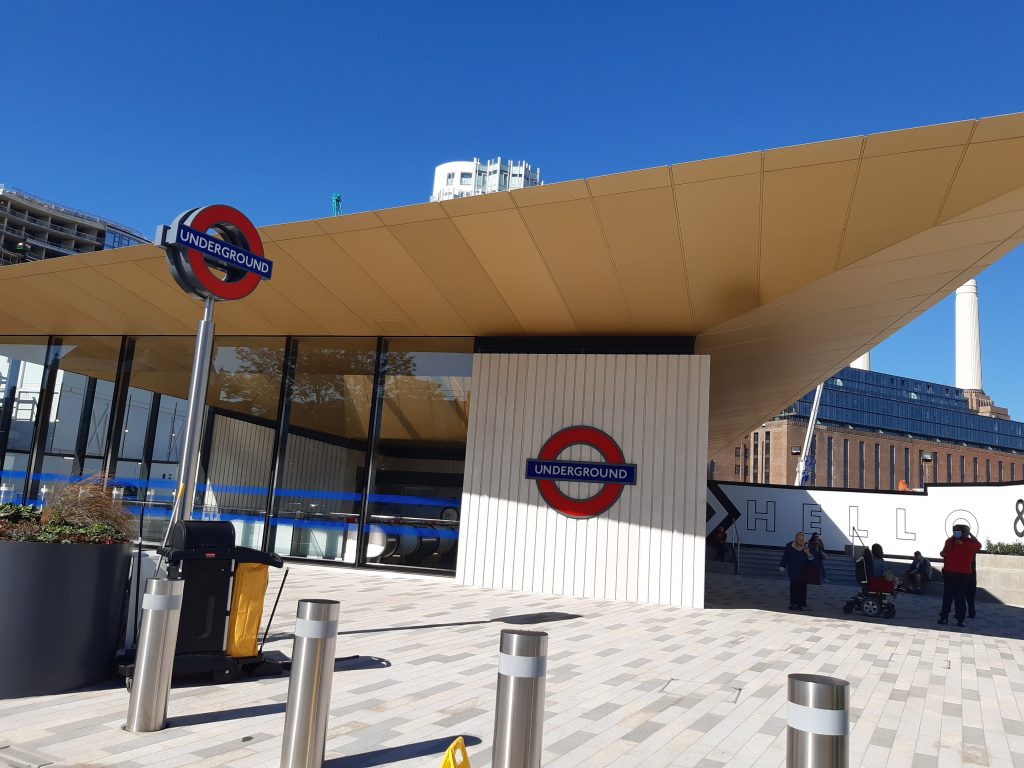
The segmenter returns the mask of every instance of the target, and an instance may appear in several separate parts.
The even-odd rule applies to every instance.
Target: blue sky
[[[3,8],[6,104],[0,158],[0,181],[122,222],[148,233],[184,208],[213,201],[235,204],[261,225],[329,215],[331,193],[342,193],[346,213],[422,202],[429,197],[434,164],[474,156],[527,158],[551,182],[832,138],[1024,110],[1020,48],[1024,2],[839,2],[501,3],[234,2],[118,3],[39,0]],[[985,389],[1024,421],[1022,344],[1016,312],[1024,258],[1019,249],[979,277]],[[874,350],[873,368],[940,382],[954,381],[952,297]]]

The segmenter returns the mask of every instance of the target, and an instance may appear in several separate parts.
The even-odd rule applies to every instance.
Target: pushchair
[[[862,556],[856,563],[856,571],[857,579],[861,586],[860,592],[847,600],[843,607],[843,612],[848,615],[855,611],[869,617],[893,618],[896,614],[896,608],[894,602],[897,590],[896,584],[882,577],[873,576],[873,558],[869,550],[865,550]]]

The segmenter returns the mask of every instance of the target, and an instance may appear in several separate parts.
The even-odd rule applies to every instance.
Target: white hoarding
[[[921,492],[892,492],[814,489],[720,483],[720,488],[740,513],[733,539],[745,544],[783,546],[799,531],[820,533],[828,549],[838,550],[849,544],[880,543],[887,554],[911,556],[916,549],[928,557],[936,558],[955,523],[967,523],[982,542],[1024,542],[1024,483],[978,486],[932,486]],[[720,518],[717,514],[709,523],[709,530],[719,523]]]

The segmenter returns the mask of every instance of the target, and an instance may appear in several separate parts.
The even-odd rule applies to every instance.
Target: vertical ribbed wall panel
[[[320,493],[354,493],[358,491],[357,478],[359,470],[364,461],[364,451],[343,447],[292,433],[288,439],[286,459],[279,499],[278,512],[315,512],[321,514],[352,514],[354,502],[349,499],[321,498]]]
[[[572,596],[702,607],[704,589],[704,551],[709,359],[701,356],[624,355],[475,354],[472,404],[466,457],[462,525],[457,577],[462,584]],[[585,520],[570,519],[545,505],[534,481],[525,479],[526,463],[556,431],[572,425],[590,425],[609,433],[623,449],[627,462],[637,464],[637,485],[627,486],[618,502],[602,516]],[[572,446],[559,458],[580,461],[599,460],[595,451],[585,446]],[[594,494],[596,485],[581,483],[559,483],[565,493],[578,498]]]
[[[213,489],[208,488],[204,498],[205,505],[218,508],[222,511],[253,511],[262,513],[265,509],[268,479],[270,473],[274,432],[271,428],[217,414],[214,418],[208,480]]]

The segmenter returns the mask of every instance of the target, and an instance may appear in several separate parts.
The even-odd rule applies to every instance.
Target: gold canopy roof
[[[710,449],[715,450],[777,412],[863,352],[874,346],[1024,241],[1024,113],[709,159],[513,191],[260,228],[268,258],[274,261],[274,276],[245,300],[217,305],[217,335],[401,336],[694,335],[697,352],[712,357]],[[11,335],[191,335],[200,316],[198,305],[175,285],[158,248],[141,246],[0,268],[0,332]]]

